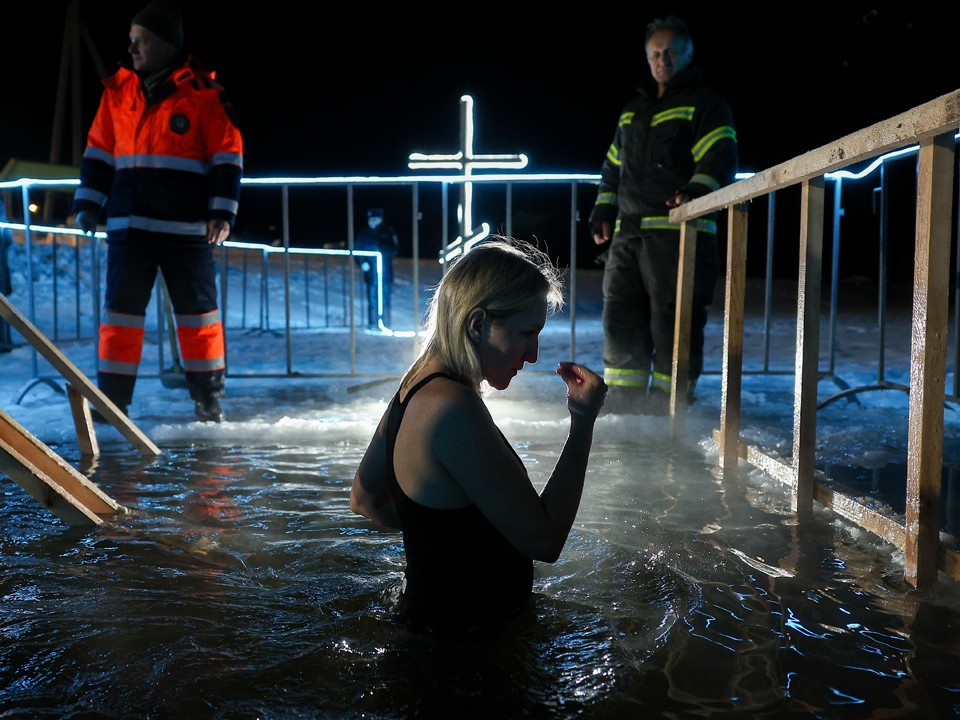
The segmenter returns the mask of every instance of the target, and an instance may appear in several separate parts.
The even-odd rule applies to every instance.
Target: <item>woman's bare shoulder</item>
[[[490,417],[484,401],[473,389],[449,376],[438,376],[419,388],[409,400],[405,416],[416,420],[418,424],[436,425],[440,430],[455,430],[464,425],[469,425]]]

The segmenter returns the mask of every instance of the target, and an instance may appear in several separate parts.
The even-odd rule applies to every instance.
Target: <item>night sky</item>
[[[637,82],[651,82],[643,48],[644,25],[674,9],[666,4],[644,5],[642,16],[600,15],[598,4],[579,11],[552,10],[549,17],[517,5],[447,6],[446,12],[396,4],[380,10],[369,4],[325,6],[283,1],[257,5],[194,0],[183,4],[187,46],[216,70],[234,104],[245,140],[245,174],[248,178],[285,176],[404,175],[411,152],[455,153],[459,148],[460,96],[470,93],[475,99],[475,153],[527,153],[528,172],[598,173],[619,115]],[[764,14],[742,9],[690,11],[685,17],[694,36],[695,58],[710,84],[725,94],[735,111],[742,171],[760,171],[958,89],[954,25],[946,14],[916,2],[888,9],[865,4],[836,3],[784,8]],[[11,158],[46,162],[50,157],[68,0],[38,0],[29,4],[29,15],[9,24],[1,51],[6,72],[0,127],[0,168]],[[146,1],[78,0],[81,26],[105,68],[127,60],[129,21]],[[876,268],[876,220],[868,189],[861,213],[847,213],[844,252]],[[306,232],[294,235],[295,244],[317,244],[347,237],[341,205],[330,214],[308,206],[295,215],[312,221]],[[84,39],[80,44],[80,149],[101,93],[94,59]],[[259,241],[275,237],[273,214],[254,205],[264,196],[246,193],[235,232]],[[763,272],[764,216],[751,211],[759,232],[751,231],[750,274]],[[67,102],[58,162],[72,165],[74,117]],[[778,237],[777,274],[793,274],[796,257],[788,238]],[[899,245],[912,250],[912,197],[897,210],[902,230]],[[580,261],[589,264],[598,252],[584,228]],[[777,212],[791,222],[786,232],[796,234],[793,210],[782,197]],[[547,233],[562,238],[567,232],[562,217]],[[439,228],[423,227],[423,237],[438,242]],[[402,248],[408,252],[411,232],[400,226]],[[906,275],[912,265],[907,256],[898,265]]]
[[[404,174],[409,152],[456,152],[459,142],[460,95],[469,93],[476,99],[476,153],[527,153],[531,171],[598,172],[620,111],[636,82],[650,80],[642,48],[645,22],[669,12],[671,5],[649,5],[632,21],[587,10],[545,16],[513,5],[447,6],[447,13],[396,5],[382,12],[369,4],[340,6],[326,18],[324,6],[282,1],[258,5],[206,1],[183,3],[187,46],[217,70],[236,108],[245,138],[246,175]],[[743,170],[761,170],[956,89],[960,81],[951,52],[954,30],[948,17],[933,10],[890,10],[837,2],[828,11],[819,3],[807,10],[784,9],[768,16],[735,11],[690,11],[686,17],[695,38],[695,61],[734,106]],[[5,109],[0,118],[0,165],[10,157],[46,161],[50,153],[67,0],[41,0],[30,3],[23,20],[4,24]],[[126,58],[128,22],[144,1],[80,0],[80,17],[105,67]],[[90,53],[84,44],[81,51],[83,135],[95,111],[100,91]],[[60,162],[71,162],[70,112],[67,112]]]

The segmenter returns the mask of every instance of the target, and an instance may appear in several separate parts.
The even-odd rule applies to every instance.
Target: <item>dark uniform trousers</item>
[[[637,371],[646,378],[651,371],[657,376],[671,378],[679,252],[679,231],[658,230],[631,237],[616,236],[611,243],[604,270],[603,285],[604,367],[618,371]],[[707,308],[711,304],[718,275],[718,251],[716,234],[701,232],[697,233],[697,245],[689,365],[689,380],[695,381],[703,370],[704,331],[707,319]]]
[[[217,300],[216,263],[212,246],[205,244],[177,245],[110,243],[108,247],[105,317],[101,323],[99,355],[98,387],[116,404],[124,408],[131,402],[142,352],[145,314],[159,270],[163,274],[176,320],[178,338],[191,399],[200,401],[223,396],[225,381],[224,341]]]

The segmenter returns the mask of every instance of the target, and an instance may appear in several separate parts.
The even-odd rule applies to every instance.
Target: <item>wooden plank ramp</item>
[[[25,490],[35,499],[69,525],[75,526],[90,525],[101,525],[119,513],[126,513],[127,509],[120,505],[7,414],[0,409],[0,470]]]
[[[145,455],[160,456],[161,450],[65,356],[0,292],[0,315],[15,329],[64,377],[73,389],[94,405],[104,418],[110,422],[127,441]],[[92,427],[87,409],[71,393],[71,404],[78,433],[82,445],[91,445]]]
[[[126,510],[6,413],[0,410],[0,472],[8,476],[36,500],[68,524],[73,526],[100,525]],[[67,381],[67,393],[71,415],[77,432],[79,449],[84,456],[96,456],[99,450],[88,401],[94,404],[101,413],[135,447],[146,455],[159,456],[161,450],[19,311],[4,295],[0,293],[0,315],[30,343]]]

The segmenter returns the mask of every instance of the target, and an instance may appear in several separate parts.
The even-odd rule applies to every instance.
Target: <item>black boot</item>
[[[203,422],[210,422],[221,423],[224,418],[222,410],[219,401],[215,396],[204,400],[195,401],[195,413],[199,420]]]
[[[225,370],[221,369],[213,372],[186,372],[186,378],[190,394],[195,403],[195,413],[198,419],[204,422],[213,422],[220,423],[224,419],[219,400],[224,395],[224,386]]]
[[[128,407],[132,400],[137,376],[125,375],[100,371],[98,375],[98,389],[117,406],[124,415],[128,415]],[[93,420],[99,423],[108,422],[95,409],[91,408]]]

